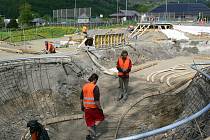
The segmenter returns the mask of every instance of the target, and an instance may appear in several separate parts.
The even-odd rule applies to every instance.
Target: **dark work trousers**
[[[119,89],[120,87],[120,92],[119,96],[124,96],[122,97],[127,96],[128,89],[129,77],[123,78],[124,77],[119,77],[119,87],[120,85]]]

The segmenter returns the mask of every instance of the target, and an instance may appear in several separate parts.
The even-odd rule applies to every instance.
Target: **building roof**
[[[126,15],[121,13],[116,14],[118,13],[115,13],[108,16],[113,17],[117,17],[115,16],[123,17]]]
[[[34,23],[42,23],[46,22],[44,19],[40,18],[35,18],[31,21]]]
[[[127,10],[127,15],[135,15],[140,16],[140,13],[134,10]],[[120,12],[124,13],[125,14],[126,14],[126,10],[120,10]]]
[[[201,3],[168,3],[167,6],[167,12],[176,13],[185,13],[198,14],[200,12],[206,13],[206,14],[210,13],[210,8],[209,8],[205,5]],[[164,4],[150,11],[150,13],[162,13],[166,12],[166,4]]]
[[[136,16],[134,15],[139,16],[140,16],[140,13],[136,12],[138,11],[132,10],[127,10],[127,14],[126,15],[126,10],[120,10],[118,14],[116,13],[109,15],[112,17],[120,16],[121,17],[132,16]]]
[[[87,19],[91,17],[88,17],[86,13],[81,14],[78,18],[81,19]]]

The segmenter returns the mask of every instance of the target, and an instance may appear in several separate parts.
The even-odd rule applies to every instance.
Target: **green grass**
[[[2,40],[12,42],[20,42],[25,40],[26,41],[30,40],[34,40],[46,38],[57,38],[62,37],[67,34],[72,34],[76,32],[74,31],[81,31],[81,28],[77,29],[76,27],[63,27],[60,26],[56,27],[46,27],[32,28],[24,30],[8,31],[0,31],[0,40]],[[123,24],[118,24],[107,26],[102,26],[96,28],[98,29],[108,29],[122,27],[126,27],[132,23],[130,23],[130,22],[128,22]],[[132,24],[134,24],[135,25],[133,22]]]
[[[33,28],[25,30],[9,31],[0,31],[0,40],[3,40],[13,42],[18,42],[23,41],[40,39],[45,38],[56,38],[64,36],[66,34],[71,34],[75,32],[76,30],[76,28],[72,27],[42,27],[38,28]]]
[[[125,28],[129,26],[130,25],[136,25],[137,23],[138,22],[131,21],[127,21],[122,24],[115,24],[108,26],[101,26],[97,28],[101,29],[105,29],[118,28],[120,27],[123,28],[121,27]]]

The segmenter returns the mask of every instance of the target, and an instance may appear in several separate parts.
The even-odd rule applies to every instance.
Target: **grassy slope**
[[[6,39],[6,41],[18,42],[26,40],[31,40],[45,38],[55,38],[64,36],[66,34],[71,34],[75,32],[76,30],[76,28],[72,27],[42,27],[38,28],[34,28],[26,30],[23,31],[23,30],[8,32],[0,32],[0,39]]]
[[[24,30],[21,30],[8,32],[0,31],[0,40],[2,40],[14,42],[18,42],[26,40],[33,40],[45,38],[57,38],[62,37],[67,34],[72,34],[76,32],[77,31],[81,31],[81,29],[78,29],[74,27],[67,27],[63,26],[65,27],[47,27],[33,28],[22,31]],[[101,26],[96,29],[106,29],[122,27],[126,27],[131,24],[135,25],[137,23],[133,22],[128,22],[121,25],[122,24],[107,26]],[[25,37],[24,35],[25,33]]]

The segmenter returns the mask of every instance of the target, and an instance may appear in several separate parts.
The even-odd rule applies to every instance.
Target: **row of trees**
[[[21,25],[22,26],[26,26],[30,25],[30,23],[33,19],[32,11],[31,6],[31,5],[25,2],[25,3],[20,6],[19,12],[20,14],[18,20]]]
[[[9,28],[18,28],[18,24],[16,20],[17,19],[11,19],[9,23],[7,25],[4,21],[4,18],[2,17],[0,17],[0,28],[6,28],[4,27]]]
[[[30,4],[25,2],[25,3],[22,4],[19,8],[19,12],[18,23],[16,19],[11,19],[9,23],[7,25],[4,21],[4,17],[1,17],[0,15],[0,28],[5,28],[3,27],[10,28],[18,28],[19,26],[25,28],[23,27],[27,27],[31,25],[32,23],[31,21],[35,18],[36,18],[40,17],[38,13],[32,11],[32,8]],[[42,17],[47,21],[51,20],[50,19],[50,17],[46,15],[47,16]]]

